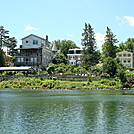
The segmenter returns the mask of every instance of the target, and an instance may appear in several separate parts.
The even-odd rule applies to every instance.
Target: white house
[[[69,49],[69,53],[67,54],[69,62],[69,64],[81,66],[82,62],[82,49],[74,48],[76,49]]]

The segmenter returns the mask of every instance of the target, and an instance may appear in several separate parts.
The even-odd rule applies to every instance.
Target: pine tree
[[[0,47],[0,67],[6,66],[5,65],[4,53],[2,49]]]
[[[97,64],[99,61],[100,56],[99,51],[95,50],[97,49],[95,37],[95,33],[94,33],[93,29],[90,24],[85,23],[85,28],[83,30],[85,31],[82,33],[83,39],[80,41],[82,41],[81,44],[83,47],[83,65],[87,68],[89,66],[91,66]]]
[[[110,28],[107,27],[105,38],[105,41],[102,47],[102,60],[106,58],[106,57],[110,57],[115,58],[116,56],[116,48],[115,43],[119,42],[118,41],[115,37],[117,36],[113,34]]]

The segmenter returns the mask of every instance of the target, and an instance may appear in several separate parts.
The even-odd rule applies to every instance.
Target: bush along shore
[[[59,80],[55,77],[48,78],[38,77],[20,77],[16,78],[13,78],[6,80],[1,81],[0,84],[0,88],[4,88],[21,89],[23,90],[28,89],[61,89],[67,89],[90,90],[107,90],[111,89],[115,90],[124,89],[131,89],[129,88],[124,88],[120,80],[116,78],[106,79],[102,78],[102,79],[92,81],[90,78],[86,81],[77,81],[63,80]]]

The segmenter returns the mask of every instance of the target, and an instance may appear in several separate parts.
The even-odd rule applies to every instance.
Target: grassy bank
[[[11,88],[28,89],[121,89],[122,87],[119,80],[113,79],[112,80],[106,79],[102,79],[98,81],[90,81],[92,82],[86,81],[64,81],[53,79],[38,78],[34,77],[22,77],[18,78],[14,78],[7,80],[9,81],[4,81],[0,82],[0,88]]]

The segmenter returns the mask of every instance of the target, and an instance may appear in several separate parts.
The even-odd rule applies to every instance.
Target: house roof
[[[117,54],[122,53],[131,53],[132,55],[132,52],[126,51],[120,51],[122,52],[117,52]]]
[[[34,36],[43,40],[47,40],[46,39],[33,34],[31,34],[23,38],[22,39],[22,40],[31,36]]]
[[[16,48],[19,50],[35,50],[40,49],[42,48]]]
[[[27,71],[34,70],[32,67],[0,67],[0,71]]]

